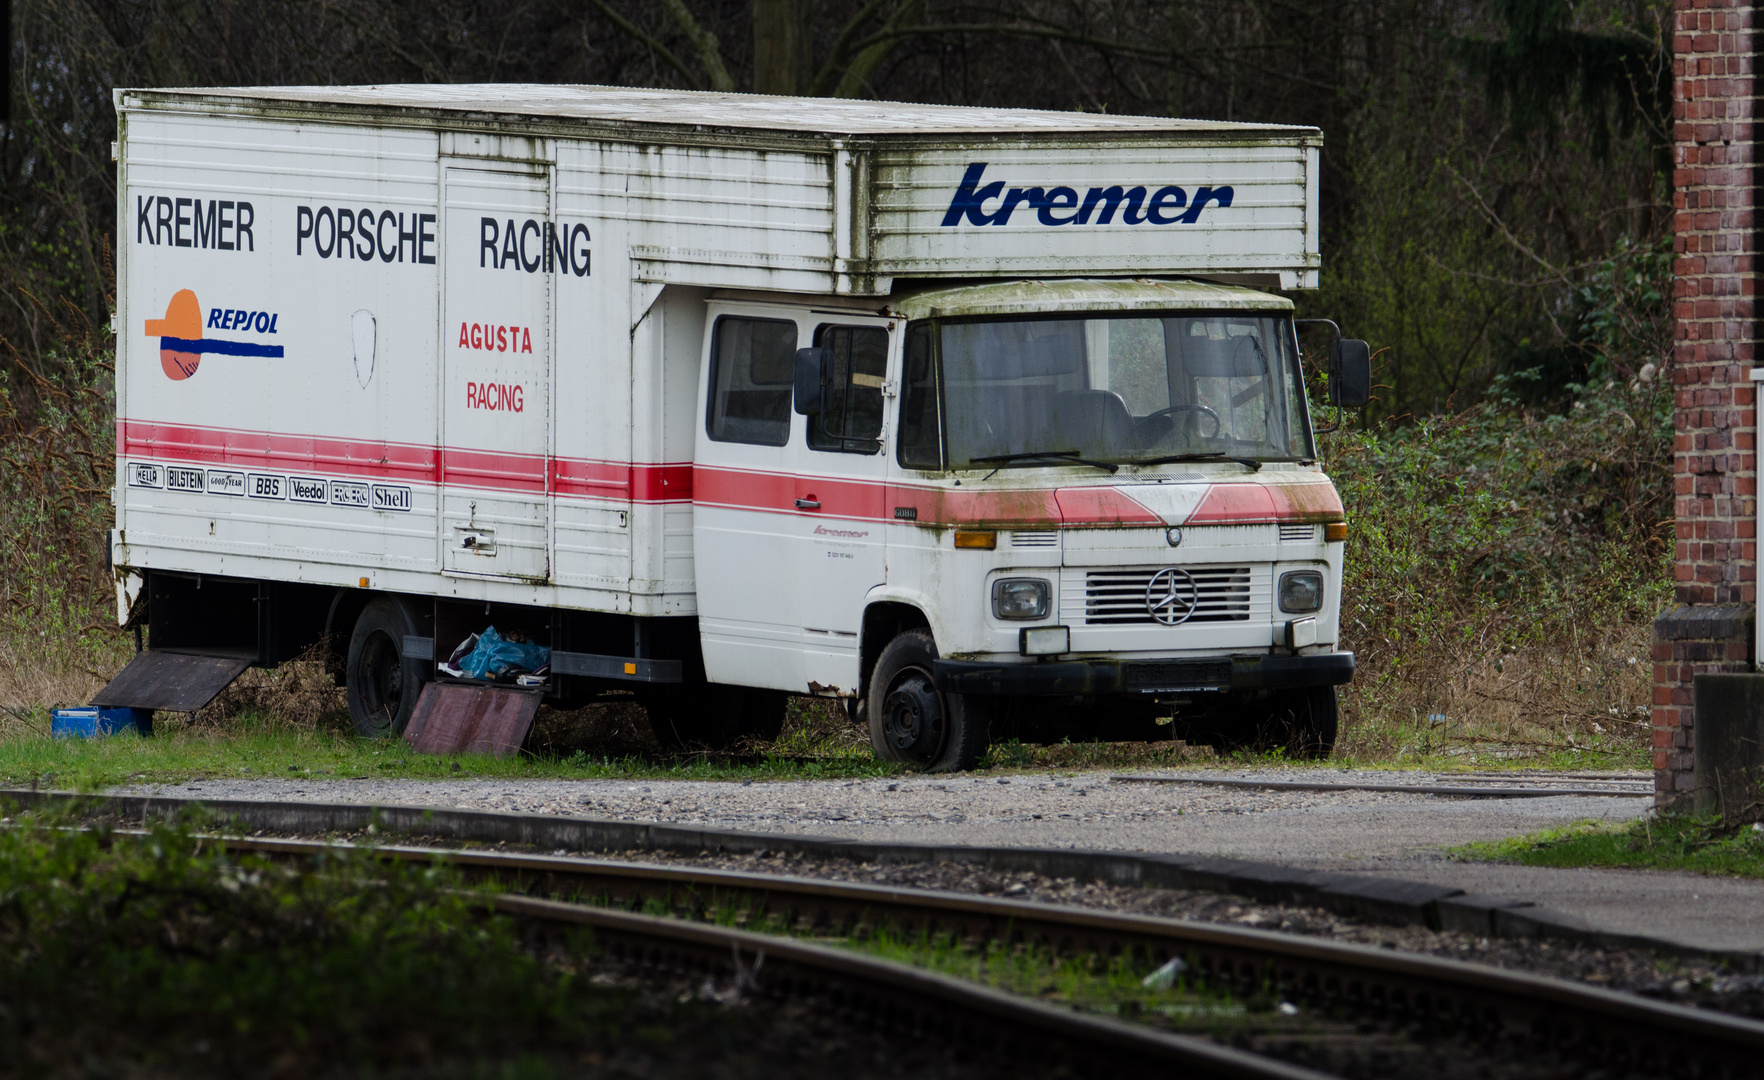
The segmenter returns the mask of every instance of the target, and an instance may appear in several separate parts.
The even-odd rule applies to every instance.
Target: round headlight
[[[1324,586],[1323,575],[1316,571],[1295,571],[1283,574],[1280,578],[1278,596],[1281,610],[1288,613],[1306,613],[1318,611],[1323,604]]]
[[[1040,619],[1047,616],[1050,610],[1051,589],[1048,582],[1041,579],[1013,578],[994,581],[992,588],[992,606],[994,615],[999,619],[1018,620]]]

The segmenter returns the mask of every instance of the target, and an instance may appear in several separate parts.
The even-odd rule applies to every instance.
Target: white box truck
[[[998,734],[1061,727],[1074,737],[1174,731],[1213,741],[1283,738],[1296,753],[1327,754],[1353,655],[1336,647],[1345,523],[1338,495],[1318,464],[1290,301],[1277,293],[1318,284],[1318,130],[1256,124],[586,87],[458,85],[119,91],[115,565],[119,619],[148,629],[148,646],[97,700],[160,709],[204,701],[243,669],[329,648],[361,732],[396,733],[457,643],[490,625],[551,650],[539,691],[566,705],[634,691],[666,741],[716,744],[777,731],[789,694],[842,698],[881,756],[927,768],[970,767]],[[1364,344],[1336,341],[1332,390],[1339,405],[1364,399]]]

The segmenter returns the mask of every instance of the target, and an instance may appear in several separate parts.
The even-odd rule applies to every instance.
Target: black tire
[[[404,733],[423,686],[430,678],[430,663],[402,656],[402,643],[405,636],[420,636],[414,615],[405,604],[392,597],[380,597],[368,604],[356,622],[350,639],[345,668],[346,695],[354,728],[361,737],[383,738]]]
[[[963,695],[938,692],[933,683],[932,662],[939,657],[931,633],[919,628],[898,634],[881,652],[871,676],[867,712],[872,751],[882,760],[907,764],[931,773],[974,769],[989,747],[990,712],[985,703]]]
[[[678,687],[653,693],[642,698],[654,735],[663,746],[671,750],[706,749],[723,751],[745,740],[775,741],[781,732],[789,696],[782,691],[702,683],[692,687]]]

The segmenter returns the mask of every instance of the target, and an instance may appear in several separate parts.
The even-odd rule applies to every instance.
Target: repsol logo
[[[987,163],[971,163],[968,168],[941,223],[945,227],[957,226],[965,220],[972,225],[1007,225],[1020,206],[1034,212],[1039,225],[1112,225],[1119,210],[1122,224],[1194,224],[1208,204],[1231,207],[1234,193],[1230,186],[1197,188],[1191,201],[1184,188],[1169,184],[1148,193],[1148,185],[1091,187],[1081,199],[1075,187],[1006,187],[1004,180],[981,184]],[[989,210],[986,204],[992,200],[999,200]]]
[[[591,267],[590,232],[586,225],[559,226],[549,221],[526,219],[517,225],[515,219],[506,219],[503,223],[492,217],[481,217],[480,222],[480,268],[520,270],[529,273],[569,273],[579,277],[589,276]]]
[[[410,214],[407,227],[405,213],[388,210],[356,209],[320,205],[316,210],[309,206],[297,206],[296,211],[296,255],[302,255],[308,246],[321,259],[335,258],[390,263],[434,264],[436,237],[433,227],[437,219],[435,214]]]
[[[252,202],[236,200],[208,200],[190,197],[138,196],[136,211],[137,242],[151,245],[229,251],[254,251],[254,231],[255,215]]]

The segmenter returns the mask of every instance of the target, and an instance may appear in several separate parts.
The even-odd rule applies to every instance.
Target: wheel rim
[[[363,644],[359,664],[360,698],[371,724],[382,732],[390,730],[401,708],[403,695],[402,662],[398,649],[387,633],[375,632]]]
[[[903,670],[891,683],[883,702],[882,727],[889,747],[908,761],[925,763],[934,759],[941,750],[946,728],[942,703],[932,683],[929,673],[917,668]]]

